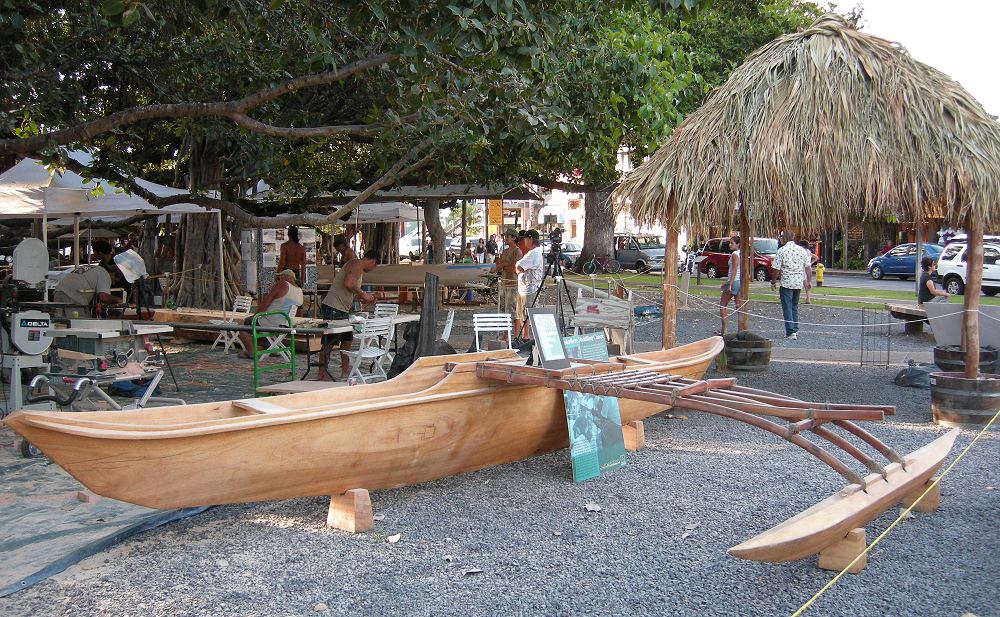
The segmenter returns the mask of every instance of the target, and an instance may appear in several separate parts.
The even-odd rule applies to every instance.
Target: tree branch
[[[312,129],[282,129],[261,123],[246,116],[246,112],[283,95],[303,89],[336,83],[365,70],[388,63],[398,58],[398,54],[379,54],[347,65],[337,70],[307,75],[292,79],[274,87],[259,91],[232,101],[201,103],[158,104],[135,107],[68,128],[23,138],[0,139],[0,153],[28,154],[59,145],[77,142],[85,142],[102,133],[146,120],[176,118],[217,117],[229,118],[251,130],[272,130],[277,137],[283,131],[293,131],[294,140],[310,136],[326,136],[336,134],[348,134],[369,137],[380,125],[350,125],[342,127],[315,127],[319,133],[313,135],[299,134],[295,131],[308,131]]]

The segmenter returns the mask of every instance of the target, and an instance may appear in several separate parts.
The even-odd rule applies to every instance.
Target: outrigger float
[[[819,504],[728,551],[739,558],[770,562],[799,559],[823,551],[894,505],[922,491],[949,452],[959,431],[953,431],[907,456],[901,456],[854,422],[880,420],[895,411],[893,406],[847,405],[809,402],[738,385],[735,379],[703,379],[705,371],[724,346],[717,336],[674,349],[617,357],[608,362],[574,361],[570,369],[556,370],[530,366],[510,350],[420,358],[400,376],[382,383],[281,396],[121,412],[15,412],[5,422],[94,493],[139,505],[163,509],[326,495],[339,496],[356,489],[380,489],[410,485],[531,457],[568,446],[562,390],[617,397],[624,426],[673,407],[715,414],[756,426],[792,443],[822,461],[847,480],[848,486]],[[871,472],[865,477],[807,437],[810,433],[864,465]],[[852,437],[888,462],[883,465],[844,437]]]

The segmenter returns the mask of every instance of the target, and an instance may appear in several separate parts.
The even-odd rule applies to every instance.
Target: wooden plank
[[[260,414],[269,413],[291,411],[286,407],[275,404],[263,399],[245,399],[243,400],[237,400],[233,401],[233,405],[240,409]]]
[[[818,562],[818,568],[839,572],[845,568],[860,555],[861,556],[851,567],[848,572],[854,574],[861,572],[867,566],[867,554],[863,554],[866,547],[866,536],[864,528],[854,528],[845,537],[820,552]]]
[[[277,394],[289,394],[307,392],[311,392],[347,386],[346,382],[305,381],[300,380],[292,381],[268,385],[258,388],[258,392]]]

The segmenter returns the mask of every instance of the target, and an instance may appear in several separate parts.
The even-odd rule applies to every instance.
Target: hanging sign
[[[501,226],[503,223],[503,218],[502,199],[487,199],[487,226]]]

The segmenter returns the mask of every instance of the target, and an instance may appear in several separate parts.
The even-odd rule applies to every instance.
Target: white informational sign
[[[570,364],[563,343],[562,335],[553,309],[542,308],[538,309],[528,309],[532,332],[540,359],[543,367],[549,369],[558,369],[569,368]]]

